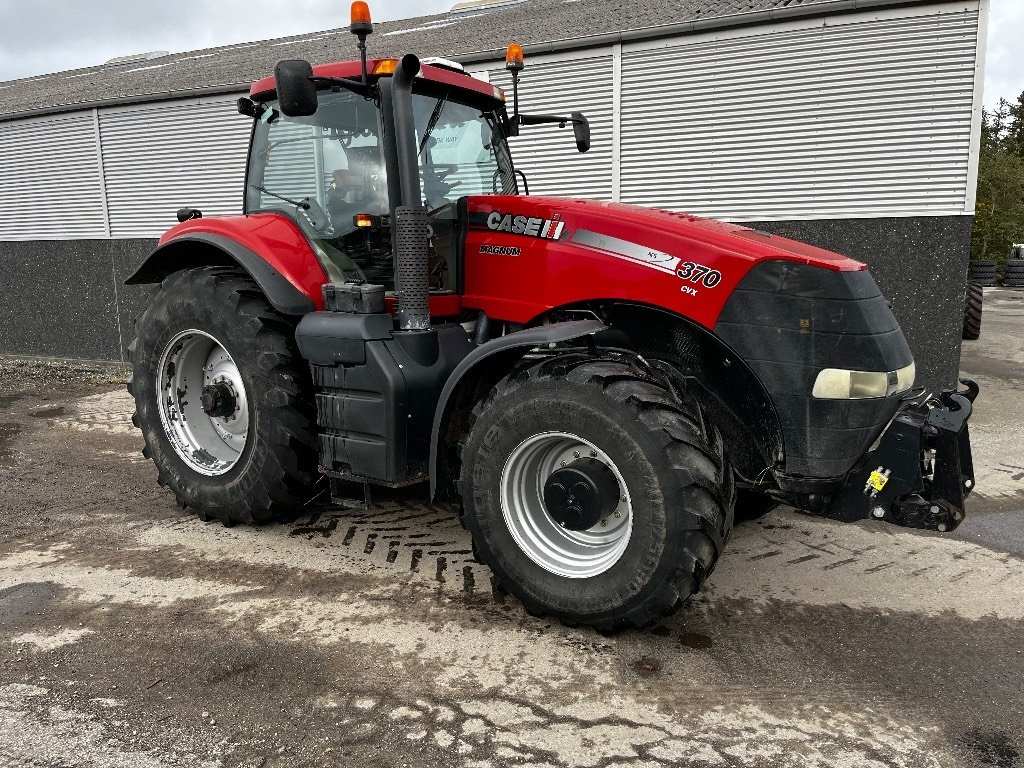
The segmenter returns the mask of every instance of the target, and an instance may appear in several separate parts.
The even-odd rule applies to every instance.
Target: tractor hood
[[[820,248],[737,225],[635,206],[545,197],[483,196],[466,198],[469,227],[466,252],[466,306],[474,306],[476,297],[501,304],[500,316],[524,323],[554,307],[599,299],[636,301],[667,308],[712,329],[730,294],[756,264],[768,261],[791,262],[834,272],[856,272],[866,270],[865,264]]]

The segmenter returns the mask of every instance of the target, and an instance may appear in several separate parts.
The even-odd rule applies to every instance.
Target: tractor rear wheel
[[[586,624],[607,631],[626,626],[642,627],[673,611],[701,586],[714,567],[732,530],[736,488],[719,433],[696,403],[622,362],[599,360],[568,367],[552,360],[502,380],[473,412],[471,429],[460,447],[463,523],[472,535],[476,557],[491,567],[503,588],[520,598],[531,613],[556,617],[568,624]]]
[[[296,349],[293,324],[271,308],[254,282],[242,272],[226,267],[209,267],[174,273],[156,289],[136,326],[137,336],[130,348],[134,373],[128,387],[137,404],[133,421],[145,438],[144,454],[156,464],[159,483],[172,489],[180,506],[192,508],[202,520],[217,519],[228,525],[236,523],[260,524],[287,516],[312,497],[317,474],[312,387],[307,367]]]
[[[964,318],[963,322],[962,339],[967,340],[976,340],[980,338],[984,297],[984,291],[982,286],[974,282],[968,282],[966,290]]]

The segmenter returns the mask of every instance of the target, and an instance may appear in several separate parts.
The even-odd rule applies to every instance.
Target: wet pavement
[[[0,362],[0,766],[715,766],[1024,767],[1024,439],[1024,293],[988,290],[982,339],[965,343],[963,369],[984,387],[972,422],[978,478],[967,521],[951,536],[912,532],[876,523],[842,525],[782,510],[739,526],[707,588],[675,616],[650,629],[605,636],[529,617],[515,599],[494,590],[488,570],[474,562],[452,506],[430,505],[417,494],[381,494],[369,512],[317,506],[289,525],[254,528],[208,525],[179,510],[140,455],[141,439],[129,424],[130,402],[109,370]]]

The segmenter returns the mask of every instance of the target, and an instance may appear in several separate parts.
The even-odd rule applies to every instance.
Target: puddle
[[[963,743],[974,752],[982,765],[997,768],[1017,768],[1021,765],[1020,761],[1021,753],[1014,745],[1009,734],[1001,731],[988,732],[975,729],[968,732],[962,739]]]
[[[14,455],[12,444],[15,437],[21,432],[22,428],[20,425],[12,423],[0,423],[0,468],[12,466]]]
[[[44,405],[35,407],[29,410],[29,415],[36,418],[51,418],[64,415],[66,413],[66,409],[63,405]]]
[[[709,636],[697,633],[683,632],[679,638],[680,645],[687,648],[699,650],[708,649],[712,647],[712,641]]]
[[[7,409],[16,402],[24,398],[26,395],[20,394],[8,394],[0,395],[0,410]]]

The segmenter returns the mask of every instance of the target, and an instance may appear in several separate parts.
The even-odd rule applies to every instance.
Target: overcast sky
[[[116,56],[158,50],[178,52],[324,30],[347,25],[347,0],[113,0],[0,0],[0,81],[99,64]],[[992,106],[1001,96],[1013,100],[1024,91],[1024,0],[991,0],[985,91],[985,103]],[[378,0],[370,5],[380,21],[437,13],[448,9],[456,0]],[[339,50],[339,58],[349,53]]]

